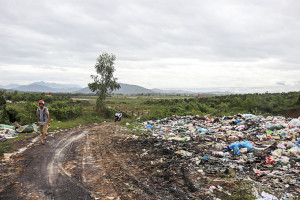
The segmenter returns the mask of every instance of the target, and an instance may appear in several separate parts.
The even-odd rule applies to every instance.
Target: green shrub
[[[4,96],[4,92],[2,91],[0,91],[0,123],[5,123],[9,120],[6,118],[8,118],[6,110],[6,101]]]
[[[83,106],[79,104],[77,105],[72,106],[67,103],[63,102],[55,102],[51,104],[51,108],[50,106],[49,109],[50,115],[54,117],[55,119],[63,121],[65,120],[72,119],[82,116],[83,112]]]
[[[6,110],[9,120],[11,123],[15,122],[19,122],[20,120],[19,112],[14,108],[10,107],[9,106]]]
[[[155,110],[151,110],[149,116],[146,117],[150,119],[155,119],[159,117],[164,117],[172,115],[203,114],[208,114],[216,116],[229,115],[240,113],[249,113],[267,115],[271,114],[274,115],[284,115],[288,111],[292,109],[300,109],[300,92],[289,92],[287,93],[276,93],[272,94],[268,93],[260,94],[235,94],[229,95],[208,97],[199,99],[195,98],[183,99],[171,99],[149,100],[143,102],[144,105],[163,106],[159,111]]]
[[[16,118],[20,120],[20,124],[22,125],[31,124],[37,121],[36,113],[37,109],[38,108],[37,103],[33,102],[27,102],[24,104],[20,104],[22,105],[20,109],[20,110],[16,111],[18,112],[18,114]]]

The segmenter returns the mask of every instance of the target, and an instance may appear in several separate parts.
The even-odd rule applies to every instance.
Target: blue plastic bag
[[[198,132],[204,132],[205,133],[209,131],[206,129],[202,129],[201,126],[198,130]]]
[[[149,125],[145,127],[147,128],[145,129],[151,130],[153,128],[151,127],[153,126]]]
[[[239,123],[243,121],[240,119],[238,119],[235,121],[237,125]]]
[[[297,142],[296,140],[296,144],[300,149],[300,138]]]
[[[244,141],[246,142],[235,143],[229,146],[229,149],[233,150],[233,154],[237,154],[236,155],[240,153],[240,150],[238,149],[243,148],[252,149],[254,148],[252,144],[248,141]]]

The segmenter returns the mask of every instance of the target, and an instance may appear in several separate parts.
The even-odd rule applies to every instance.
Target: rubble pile
[[[216,184],[221,177],[223,184],[225,179],[239,181],[237,180],[246,181],[251,183],[251,194],[257,199],[294,199],[299,197],[300,191],[299,183],[300,179],[300,118],[296,119],[290,119],[280,116],[272,116],[266,117],[249,114],[240,114],[233,116],[225,116],[221,118],[214,118],[194,116],[175,116],[159,120],[140,123],[133,129],[133,134],[144,133],[146,136],[145,140],[150,140],[155,141],[154,147],[165,152],[172,152],[177,158],[178,162],[185,162],[185,170],[189,171],[192,186],[188,186],[190,191],[199,191],[212,198],[217,198],[220,191],[226,193],[221,184]],[[163,156],[156,161],[164,164],[164,167],[171,166],[174,159],[171,162],[168,156]],[[149,152],[145,149],[140,156],[145,157]],[[151,165],[157,165],[152,160]],[[226,192],[230,197],[230,192]]]
[[[14,126],[10,125],[0,124],[0,141],[4,142],[5,141],[8,139],[12,139],[16,138],[17,134],[20,133],[28,133],[35,132],[39,131],[39,127],[35,124],[21,126],[17,124]]]
[[[15,138],[16,133],[15,131],[15,127],[13,126],[2,124],[0,124],[0,141],[6,141],[7,139],[11,139]]]

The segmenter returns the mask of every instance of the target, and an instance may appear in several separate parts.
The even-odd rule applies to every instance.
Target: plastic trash
[[[254,146],[248,141],[244,141],[246,142],[235,143],[229,146],[229,149],[233,151],[233,154],[239,154],[240,152],[240,148],[254,149]]]
[[[177,151],[174,153],[182,155],[183,156],[192,156],[192,153],[187,151],[182,150],[178,151]]]
[[[10,125],[0,124],[0,129],[13,129],[14,131],[15,127]]]
[[[276,157],[281,157],[282,153],[282,149],[277,149],[273,151],[272,150],[271,154]]]
[[[276,161],[268,157],[266,157],[266,165],[269,165],[275,162]]]
[[[178,137],[172,137],[168,138],[168,140],[181,141],[189,141],[190,139],[190,137],[182,137],[184,138]]]
[[[286,156],[282,156],[279,160],[280,162],[285,163],[289,163],[290,159],[290,158]]]
[[[202,159],[208,161],[210,159],[206,156],[203,156]]]
[[[221,151],[213,151],[212,154],[217,157],[224,157],[225,153]]]
[[[300,120],[298,119],[293,119],[289,122],[289,126],[294,127],[300,127]]]
[[[263,191],[261,195],[263,197],[261,198],[255,199],[258,200],[278,200],[278,198],[273,195],[267,193]]]
[[[282,149],[286,149],[286,147],[284,143],[279,143],[277,146],[277,147]]]
[[[30,124],[32,125],[28,125],[22,126],[16,130],[17,132],[22,133],[28,133],[35,132],[39,131],[39,127],[35,124]]]
[[[270,194],[264,193],[257,191],[254,198],[277,198],[269,195],[273,194],[280,196],[281,199],[287,198],[291,199],[295,199],[299,191],[300,157],[300,128],[292,126],[299,119],[291,119],[280,116],[270,116],[267,118],[250,114],[240,115],[236,116],[225,116],[221,118],[189,116],[174,116],[159,120],[148,121],[143,123],[138,123],[134,129],[144,131],[148,125],[152,125],[151,134],[145,134],[147,140],[155,146],[148,151],[142,151],[140,155],[141,159],[149,159],[153,155],[158,155],[163,157],[165,164],[171,165],[175,170],[170,173],[177,174],[176,167],[173,163],[177,163],[181,166],[187,166],[187,175],[191,175],[196,177],[201,174],[201,176],[214,175],[220,182],[223,178],[223,174],[243,180],[252,179],[251,183],[251,187],[256,188],[267,188]],[[201,191],[207,190],[209,192],[210,185],[205,186],[191,181],[194,186]],[[222,190],[230,196],[230,192],[225,186]],[[216,194],[209,193],[215,197],[211,196],[207,198],[221,198]],[[217,187],[216,182],[207,182]],[[157,163],[155,159],[152,163]],[[153,167],[158,167],[154,164]]]
[[[238,119],[235,121],[237,125],[239,123],[243,121],[240,119]]]
[[[295,142],[298,147],[300,147],[300,138],[299,140]]]
[[[297,146],[294,147],[290,149],[289,148],[289,152],[292,153],[290,154],[296,157],[299,157],[300,155],[300,148]]]
[[[255,117],[255,115],[251,114],[243,114],[242,117],[246,119],[249,118]]]
[[[199,127],[198,132],[204,132],[205,133],[209,131],[206,129],[200,128]]]
[[[153,127],[150,125],[149,125],[145,127],[147,128],[145,129],[152,130]]]
[[[273,125],[268,128],[268,129],[272,131],[276,130],[280,130],[284,128],[282,125]]]

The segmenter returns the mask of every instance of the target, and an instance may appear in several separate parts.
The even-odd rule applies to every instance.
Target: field
[[[64,94],[53,94],[1,93],[5,103],[1,107],[3,115],[1,123],[10,124],[17,121],[21,125],[35,124],[37,103],[38,99],[45,99],[52,120],[45,146],[40,144],[38,133],[18,133],[15,138],[0,143],[0,154],[12,152],[32,143],[32,146],[21,154],[17,154],[11,157],[12,162],[7,163],[5,159],[1,159],[2,165],[0,172],[0,198],[7,199],[65,199],[70,198],[93,199],[97,198],[108,199],[164,199],[211,199],[215,197],[222,199],[254,199],[264,191],[273,194],[286,193],[285,185],[280,182],[291,180],[281,176],[276,178],[277,186],[270,187],[265,180],[266,176],[258,176],[254,170],[261,169],[260,173],[274,169],[265,165],[265,159],[277,144],[276,139],[266,139],[260,141],[256,138],[259,133],[264,134],[267,130],[261,130],[260,124],[254,121],[244,126],[255,128],[240,141],[247,139],[254,142],[259,146],[270,146],[261,152],[255,151],[239,156],[229,154],[225,159],[214,155],[214,151],[224,150],[220,143],[232,144],[230,130],[227,137],[223,137],[227,130],[221,130],[227,127],[226,123],[219,122],[219,118],[225,115],[235,115],[239,113],[249,113],[266,116],[282,115],[286,117],[299,117],[300,103],[300,92],[290,92],[292,93],[231,95],[200,98],[185,96],[123,96],[113,95],[106,100],[106,110],[102,113],[96,112],[96,97]],[[165,132],[159,130],[159,124],[153,125],[153,130],[146,130],[140,122],[165,118],[174,115],[183,116],[194,115],[198,116],[189,117],[185,129],[179,127],[175,137],[170,133],[163,139]],[[124,117],[120,123],[114,123],[114,113],[118,110],[122,111]],[[290,182],[288,192],[297,195],[300,190],[294,182]],[[204,129],[200,128],[205,124],[214,127],[213,133],[203,134]],[[239,168],[232,167],[232,163],[239,162],[239,158],[247,159],[243,165],[239,164]],[[295,168],[297,158],[289,156],[291,168]],[[286,175],[293,178],[297,178],[296,171],[290,171]],[[207,119],[214,116],[217,123],[206,123]],[[188,133],[190,129],[198,132],[194,135]],[[171,119],[181,118],[175,116]],[[276,131],[272,136],[276,137]],[[294,132],[294,136],[299,133]],[[253,159],[251,154],[255,155]]]
[[[264,115],[283,115],[293,117],[299,117],[300,101],[300,92],[281,93],[273,94],[266,93],[262,94],[231,95],[221,96],[214,96],[199,99],[195,97],[177,95],[169,96],[128,96],[114,95],[108,98],[106,103],[108,108],[106,113],[95,113],[96,96],[79,96],[81,95],[72,96],[69,94],[54,94],[36,93],[32,94],[28,93],[1,93],[6,100],[6,104],[3,108],[6,114],[5,118],[0,119],[0,123],[9,124],[17,121],[21,125],[31,124],[36,122],[36,118],[35,113],[37,106],[36,102],[40,99],[44,99],[50,111],[51,119],[50,133],[55,131],[92,123],[97,123],[105,121],[113,121],[115,111],[119,110],[123,112],[124,119],[122,121],[123,126],[127,122],[152,120],[159,119],[174,115],[201,115],[214,116],[233,115],[239,113],[250,113]],[[16,139],[1,142],[0,153],[10,152],[21,146],[24,140],[25,143],[37,134],[18,134]]]

